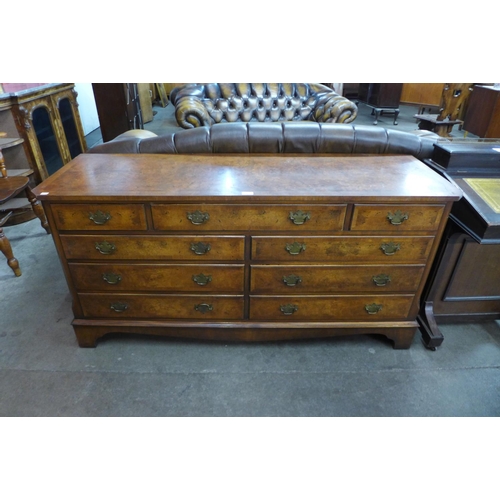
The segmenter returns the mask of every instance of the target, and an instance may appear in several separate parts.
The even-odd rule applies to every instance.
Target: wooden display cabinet
[[[9,137],[20,137],[24,139],[24,158],[17,158],[16,162],[8,162],[18,168],[29,167],[33,169],[35,184],[40,182],[87,149],[85,137],[78,109],[77,96],[73,83],[63,83],[59,84],[49,84],[38,87],[17,92],[0,94],[0,130],[8,133]]]

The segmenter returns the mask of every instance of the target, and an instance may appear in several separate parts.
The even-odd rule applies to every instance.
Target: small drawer
[[[244,300],[242,296],[233,296],[215,295],[211,296],[197,295],[166,295],[126,294],[80,293],[78,295],[85,318],[140,319],[148,320],[155,319],[222,320],[242,320],[244,313]]]
[[[408,292],[415,292],[419,285],[426,266],[420,265],[403,265],[397,266],[383,265],[351,266],[334,266],[316,265],[312,266],[252,265],[250,282],[251,293],[266,294],[289,294],[355,292]]]
[[[75,285],[78,290],[87,291],[91,290],[112,292],[119,291],[141,291],[215,293],[213,292],[243,293],[244,285],[244,265],[212,264],[199,265],[191,264],[123,264],[105,263],[101,264],[83,263],[70,263],[69,268]]]
[[[418,237],[393,235],[389,236],[364,237],[360,236],[338,237],[303,237],[296,236],[276,237],[257,236],[252,238],[252,259],[256,261],[285,261],[308,262],[314,261],[333,262],[379,262],[390,263],[399,262],[403,263],[425,262],[431,250],[434,238],[430,236],[422,236]]]
[[[97,235],[61,235],[61,242],[67,259],[74,260],[92,259],[101,260],[174,260],[185,261],[189,260],[202,261],[208,260],[215,261],[244,261],[245,236],[207,236],[203,235],[181,236],[137,236],[95,234]]]
[[[258,296],[250,297],[250,320],[259,321],[298,321],[302,322],[323,321],[358,321],[362,322],[371,321],[402,320],[407,319],[414,297],[413,295],[365,295],[361,296]]]
[[[211,205],[207,204],[191,205],[179,205],[155,204],[151,206],[155,230],[168,230],[197,231],[199,227],[204,231],[214,231],[231,230],[246,231],[250,228],[254,231],[266,230],[279,231],[307,231],[311,230],[332,231],[338,231],[342,229],[346,210],[346,205],[233,205]]]
[[[147,230],[147,225],[144,206],[141,204],[52,204],[51,209],[56,225],[59,230],[87,230],[98,231],[127,230]]]
[[[444,211],[444,205],[355,205],[350,229],[354,231],[433,231],[437,230]]]

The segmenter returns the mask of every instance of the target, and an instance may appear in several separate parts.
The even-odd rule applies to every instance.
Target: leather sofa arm
[[[346,98],[338,94],[332,92],[320,97],[311,115],[314,121],[321,123],[350,123],[357,117],[358,109],[356,105]]]

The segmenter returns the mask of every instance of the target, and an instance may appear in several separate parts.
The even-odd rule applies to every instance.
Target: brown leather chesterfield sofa
[[[251,123],[225,123],[185,130],[181,129],[159,136],[152,132],[144,130],[132,130],[122,134],[111,141],[93,147],[87,152],[95,153],[185,154],[377,154],[408,154],[420,159],[430,158],[434,149],[433,145],[439,137],[435,134],[423,135],[372,126],[324,123],[302,122],[261,123],[252,121]]]
[[[170,99],[175,108],[175,116],[180,127],[189,128],[207,126],[224,121],[233,122],[240,121],[245,122],[256,121],[260,122],[297,121],[307,120],[316,122],[349,123],[357,117],[357,106],[346,98],[337,94],[327,86],[317,83],[205,83],[203,84],[191,84],[176,88],[170,93]]]

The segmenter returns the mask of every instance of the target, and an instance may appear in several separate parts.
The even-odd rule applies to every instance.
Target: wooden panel
[[[444,86],[444,83],[404,83],[401,96],[401,102],[412,104],[425,104],[435,106],[439,106],[441,101],[442,94]]]
[[[351,225],[351,230],[376,232],[377,231],[435,231],[438,227],[441,220],[444,209],[444,205],[432,206],[420,206],[416,205],[400,206],[378,205],[357,205],[355,206]]]
[[[119,291],[146,291],[216,293],[226,292],[243,293],[244,279],[244,265],[216,265],[212,264],[198,265],[185,264],[181,265],[149,264],[108,264],[70,263],[69,268],[77,289],[114,292]],[[205,285],[202,276],[209,278]]]
[[[322,261],[329,262],[338,261],[363,262],[367,261],[378,262],[382,261],[386,263],[399,262],[414,262],[425,261],[431,249],[434,239],[430,237],[404,237],[400,236],[362,237],[302,237],[297,235],[296,237],[274,237],[258,236],[252,237],[252,258],[261,261],[273,260],[278,261],[295,261],[299,262]],[[382,247],[386,244],[398,245],[392,255],[385,254]],[[292,254],[286,247],[295,243],[302,245],[303,250],[292,248],[292,252],[299,251],[299,254]]]
[[[244,301],[242,296],[198,295],[162,295],[158,294],[152,295],[128,294],[95,294],[79,293],[78,297],[86,317],[121,319],[125,318],[144,319],[162,318],[169,319],[222,320],[234,320],[243,319],[243,305]]]
[[[463,128],[467,131],[482,138],[500,138],[500,88],[475,86],[469,100]]]
[[[315,265],[307,266],[297,265],[293,266],[273,265],[252,265],[251,270],[251,276],[250,289],[251,293],[283,293],[299,294],[310,293],[361,292],[396,292],[412,292],[418,288],[424,269],[424,265],[406,265],[394,266],[388,265],[366,266],[347,266],[343,265],[335,266]],[[296,285],[290,285],[295,282],[291,276],[297,277],[301,280]],[[387,281],[384,280],[383,275],[387,276]]]
[[[143,123],[147,123],[153,121],[153,113],[152,100],[149,83],[137,83],[137,86]]]
[[[122,230],[143,230],[147,228],[144,206],[140,204],[121,205],[107,204],[70,204],[66,205],[54,204],[52,210],[58,229],[63,230],[90,230],[99,231]]]
[[[181,236],[132,236],[97,234],[95,235],[61,235],[61,244],[67,259],[82,259],[115,260],[121,259],[134,260],[148,259],[153,260],[211,260],[215,261],[232,260],[244,260],[244,236],[211,236],[203,235]],[[205,254],[197,254],[192,248],[192,244],[201,242],[210,247]],[[110,252],[103,255],[102,251]],[[97,249],[99,245],[102,250]]]
[[[152,205],[154,228],[158,230],[193,230],[202,229],[206,231],[237,230],[247,230],[250,226],[254,230],[263,230],[284,231],[307,230],[340,231],[343,227],[346,205],[285,205],[281,206],[267,205],[216,205],[198,204],[196,205]]]
[[[405,319],[408,315],[414,296],[410,295],[369,295],[365,296],[285,296],[278,297],[270,296],[250,296],[250,320],[312,321],[352,320],[365,321],[372,321]],[[364,307],[371,304],[381,305],[380,311],[370,315]],[[297,308],[292,314],[286,314],[282,311],[282,307],[288,305],[293,306]]]

